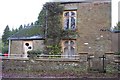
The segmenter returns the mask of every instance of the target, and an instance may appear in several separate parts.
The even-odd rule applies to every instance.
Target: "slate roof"
[[[39,27],[27,27],[29,28],[25,28],[14,34],[7,39],[10,40],[22,40],[35,39],[44,39],[44,36],[42,31],[41,33],[41,28]]]

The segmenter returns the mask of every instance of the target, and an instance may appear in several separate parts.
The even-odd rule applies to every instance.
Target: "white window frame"
[[[73,10],[69,11],[64,11],[63,14],[63,18],[64,19],[63,22],[64,20],[63,25],[64,30],[74,30],[76,29],[76,25],[77,17],[77,11],[76,10]],[[65,15],[64,17],[65,13],[69,12],[67,13],[69,13],[68,20],[69,18],[69,24],[68,29],[66,29],[65,25],[66,25],[65,21],[67,17]],[[71,18],[74,17],[75,21],[75,28],[72,29],[71,24]],[[73,17],[71,14],[71,12],[74,12],[75,14]]]

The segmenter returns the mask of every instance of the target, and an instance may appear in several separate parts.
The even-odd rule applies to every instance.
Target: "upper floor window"
[[[64,19],[64,30],[75,30],[76,28],[76,11],[64,11],[63,15]]]

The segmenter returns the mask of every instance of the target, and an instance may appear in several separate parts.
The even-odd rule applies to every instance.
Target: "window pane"
[[[67,12],[63,15],[66,17],[69,17],[69,12]]]
[[[64,51],[65,58],[68,58],[68,55],[69,51],[67,46],[66,48],[65,46]]]
[[[66,29],[64,30],[69,29],[69,18],[65,18],[64,25],[64,29]]]
[[[71,16],[75,16],[75,12],[71,12]]]
[[[74,56],[73,56],[75,52],[74,48],[72,46],[70,49],[69,58],[74,58]]]
[[[75,29],[75,17],[71,17],[71,28],[72,30]]]
[[[68,41],[65,41],[64,44],[66,46],[68,46]]]
[[[70,41],[70,46],[73,46],[74,44],[74,42],[72,41]]]

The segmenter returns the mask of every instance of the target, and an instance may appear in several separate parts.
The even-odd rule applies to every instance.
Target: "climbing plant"
[[[42,31],[44,32],[45,36],[45,41],[46,49],[47,53],[54,55],[55,54],[59,54],[61,53],[61,49],[60,45],[61,47],[60,43],[61,39],[66,38],[71,38],[70,34],[71,35],[74,36],[72,35],[76,34],[76,31],[68,30],[66,30],[66,31],[62,29],[62,16],[64,8],[63,7],[59,2],[49,2],[45,4],[44,5],[38,17],[38,20],[36,21],[37,25],[42,25]]]
[[[59,5],[61,4],[57,2],[47,2],[49,3],[44,4],[42,9],[38,17],[38,20],[36,21],[37,25],[42,25],[42,31],[44,32],[45,36],[45,41],[46,49],[49,54],[59,54],[61,50],[60,45],[61,36],[62,24],[61,20],[63,9],[63,7]]]

